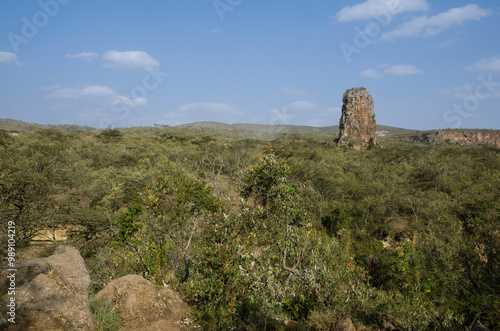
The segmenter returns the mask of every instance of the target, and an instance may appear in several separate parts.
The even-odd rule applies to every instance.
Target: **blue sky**
[[[365,86],[374,98],[377,123],[413,129],[430,129],[454,127],[500,129],[500,3],[496,1],[366,0],[355,1],[241,0],[145,0],[141,1],[51,0],[30,1],[2,0],[0,6],[0,117],[47,124],[76,124],[97,127],[151,126],[155,124],[174,125],[199,121],[326,126],[339,124],[342,93],[350,87]]]

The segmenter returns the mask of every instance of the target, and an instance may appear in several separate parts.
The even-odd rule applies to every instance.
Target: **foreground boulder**
[[[137,275],[128,275],[115,280],[110,283],[102,290],[97,295],[98,298],[107,300],[113,304],[119,309],[122,320],[122,330],[188,330],[181,323],[182,318],[190,314],[191,310],[187,303],[182,300],[176,292],[165,286],[157,290],[152,283]]]
[[[84,262],[77,249],[69,246],[59,246],[51,257],[26,261],[16,265],[15,280],[15,324],[8,321],[9,316],[5,314],[11,297],[7,292],[9,284],[6,280],[9,273],[6,266],[0,269],[2,293],[7,293],[1,297],[0,302],[0,329],[31,331],[42,330],[95,330],[93,319],[88,307],[88,289],[90,282],[89,274],[85,267]]]
[[[367,149],[376,145],[376,125],[373,100],[370,94],[363,88],[349,89],[344,93],[343,98],[342,114],[339,125],[339,131],[338,146],[347,146],[356,149]]]

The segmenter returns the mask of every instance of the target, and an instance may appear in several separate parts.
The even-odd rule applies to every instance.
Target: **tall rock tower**
[[[362,88],[354,88],[346,91],[343,96],[343,100],[342,113],[339,125],[339,131],[338,146],[346,145],[356,149],[367,149],[376,145],[376,125],[373,99],[366,89]]]

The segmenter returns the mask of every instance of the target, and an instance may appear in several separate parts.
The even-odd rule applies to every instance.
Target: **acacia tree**
[[[199,230],[206,219],[222,211],[222,205],[213,194],[211,188],[204,182],[191,177],[173,165],[169,165],[162,168],[154,179],[141,194],[142,207],[135,203],[129,208],[129,212],[123,215],[119,220],[120,228],[117,241],[131,246],[143,262],[147,272],[154,277],[157,282],[169,281],[177,278],[180,282],[184,282],[189,276],[190,255],[189,251],[196,239]],[[184,263],[184,272],[179,271],[180,265]]]
[[[289,168],[286,163],[286,160],[277,158],[271,148],[268,152],[260,157],[259,163],[248,167],[245,171],[243,179],[243,186],[241,194],[244,198],[251,198],[265,209],[267,219],[276,216],[288,222],[291,216],[294,205],[293,199],[296,194],[296,188],[290,184],[288,178],[289,172]]]
[[[65,147],[64,134],[56,130],[43,130],[36,133],[17,138],[7,150],[2,152],[2,161],[0,165],[0,211],[6,220],[15,221],[17,244],[21,246],[27,244],[42,230],[47,230],[53,234],[46,239],[54,240],[54,231],[63,221],[61,217],[67,207],[56,197],[63,192],[66,179],[64,174],[65,160]]]
[[[280,245],[282,257],[281,262],[281,267],[290,274],[285,281],[288,285],[293,275],[307,282],[306,278],[299,268],[308,247],[308,240],[310,231],[303,231],[310,228],[311,224],[307,224],[307,213],[297,206],[294,199],[297,193],[295,186],[290,183],[288,178],[289,174],[289,168],[284,159],[279,159],[270,147],[267,153],[261,156],[258,164],[252,166],[246,169],[243,181],[243,185],[242,196],[246,198],[253,198],[255,202],[265,208],[265,216],[267,220],[274,220],[276,225],[276,233],[284,234],[283,238],[277,237],[278,241],[282,239],[284,243]],[[318,298],[324,302],[325,300],[317,289],[317,284],[308,284],[313,290]]]

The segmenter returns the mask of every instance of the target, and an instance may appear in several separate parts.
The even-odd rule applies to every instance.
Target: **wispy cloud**
[[[149,103],[146,98],[142,97],[133,98],[119,94],[107,86],[103,86],[95,85],[96,86],[91,86],[81,89],[59,88],[49,95],[48,98],[53,99],[80,99],[96,101],[105,104],[124,105],[133,108],[140,106],[145,106]]]
[[[393,65],[388,68],[384,71],[386,74],[397,75],[407,75],[422,74],[423,70],[420,69],[413,65]]]
[[[390,66],[386,65],[379,65],[378,68],[386,68],[382,70],[372,69],[367,69],[360,74],[365,77],[372,78],[376,78],[381,77],[384,75],[390,75],[401,76],[408,75],[423,74],[424,71],[417,67],[413,65],[394,65]]]
[[[178,111],[182,112],[205,111],[220,114],[241,114],[241,112],[235,107],[231,105],[226,103],[206,102],[198,102],[186,104],[180,107]]]
[[[359,20],[368,20],[377,17],[383,13],[389,12],[392,15],[408,12],[419,11],[425,11],[430,7],[425,0],[401,0],[397,1],[391,0],[368,0],[366,2],[352,6],[348,6],[343,8],[334,16],[334,20],[341,22],[345,22]]]
[[[485,87],[484,85],[480,85],[474,86],[470,84],[464,84],[466,85],[452,87],[450,88],[445,88],[438,91],[439,94],[457,99],[462,101],[468,98],[478,98],[484,92],[488,90],[481,89]],[[495,89],[489,92],[492,94],[488,94],[488,97],[500,98],[500,89]],[[492,82],[495,83],[497,82]],[[479,91],[478,89],[479,86]]]
[[[491,10],[484,9],[474,3],[463,7],[453,8],[447,11],[431,17],[421,16],[404,23],[398,28],[392,31],[385,33],[381,36],[381,40],[391,40],[400,37],[406,37],[429,36],[438,34],[454,26],[470,20],[478,20],[490,14]]]
[[[18,61],[16,54],[10,52],[6,52],[0,51],[0,64],[15,64],[20,65],[20,63]]]
[[[148,53],[141,51],[132,51],[120,52],[115,50],[111,50],[104,53],[102,58],[106,62],[102,65],[106,68],[126,70],[144,70],[148,68],[153,68],[159,66],[159,61],[150,56]]]
[[[487,58],[483,59],[480,61],[464,68],[467,70],[473,71],[492,72],[500,72],[500,57],[493,57],[491,58]]]
[[[116,92],[106,86],[99,86],[90,86],[82,89],[78,89],[62,88],[58,89],[49,96],[51,98],[71,98],[92,97],[98,97],[96,98],[104,97],[108,97],[116,94]]]
[[[307,94],[307,92],[303,90],[289,88],[287,87],[284,88],[280,91],[285,94],[294,95],[296,96],[303,95]]]
[[[235,106],[227,103],[219,102],[197,102],[185,104],[179,107],[177,110],[168,112],[163,115],[161,119],[156,120],[156,122],[172,125],[176,125],[186,123],[193,122],[193,117],[197,121],[218,121],[226,123],[238,121],[244,113]]]
[[[292,103],[285,107],[286,108],[289,110],[291,110],[299,112],[309,110],[317,106],[319,106],[315,103],[311,102],[308,101],[300,100]]]
[[[467,85],[453,87],[451,88],[447,88],[439,90],[438,93],[446,95],[449,95],[456,99],[463,99],[472,92],[472,85],[468,84],[466,84]]]
[[[271,124],[282,124],[286,125],[293,124],[303,125],[306,123],[306,119],[310,120],[314,114],[319,108],[317,104],[309,101],[303,100],[300,100],[293,102],[286,106],[280,108],[276,108],[271,110],[272,117]]]
[[[458,40],[458,38],[456,38],[454,39],[440,43],[441,44],[436,45],[436,47],[441,48],[447,47],[455,44]]]
[[[82,59],[86,61],[91,61],[92,59],[100,57],[99,56],[99,54],[92,52],[80,52],[82,53],[74,54],[66,54],[66,57],[72,59]]]
[[[377,70],[373,69],[368,69],[362,72],[361,71],[361,76],[367,77],[370,78],[377,78],[381,76],[381,75]]]

